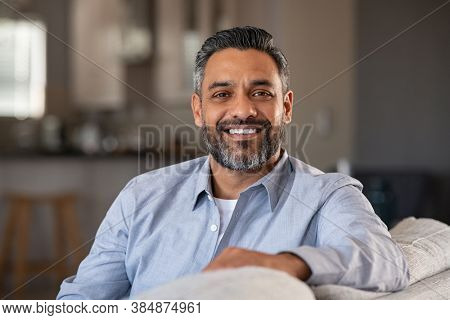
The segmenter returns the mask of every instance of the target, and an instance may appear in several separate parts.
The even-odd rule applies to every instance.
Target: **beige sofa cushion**
[[[386,292],[372,292],[355,289],[348,287],[333,285],[325,285],[312,288],[317,299],[326,300],[334,299],[345,300],[361,300],[370,299],[393,300],[409,300],[413,299],[418,300],[430,299],[437,300],[446,300],[450,299],[450,269],[444,271],[415,283],[404,290],[392,293]]]
[[[356,289],[351,287],[336,285],[321,285],[319,286],[311,287],[317,300],[362,300],[375,299],[390,294],[390,292],[375,292]]]
[[[401,291],[381,296],[381,297],[377,299],[388,300],[427,300],[431,299],[436,300],[446,300],[450,299],[450,269],[447,270],[432,276],[424,279],[419,282],[415,283],[406,289]]]
[[[403,220],[392,229],[390,231],[392,237],[399,245],[404,253],[407,260],[410,272],[410,284],[436,274],[450,268],[450,227],[444,223],[431,219],[409,217]]]
[[[227,300],[309,300],[315,299],[313,292],[307,284],[281,271],[259,267],[250,266],[236,269],[226,269],[191,275],[183,277],[142,294],[138,299],[159,300],[208,300],[212,299]]]

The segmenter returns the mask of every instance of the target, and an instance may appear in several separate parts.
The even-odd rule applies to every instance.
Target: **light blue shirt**
[[[370,204],[361,192],[362,186],[358,181],[346,175],[335,173],[324,173],[283,152],[281,159],[271,172],[241,192],[230,222],[221,241],[219,241],[220,216],[214,201],[211,186],[209,158],[203,157],[146,173],[132,179],[121,192],[110,208],[101,224],[90,252],[80,265],[77,274],[64,280],[57,299],[118,299],[135,296],[147,290],[189,274],[199,273],[225,248],[231,246],[245,248],[271,254],[287,251],[299,255],[309,266],[313,274],[306,282],[311,285],[336,284],[371,290],[388,291],[399,290],[407,286],[409,279],[408,267],[400,249],[391,238],[386,227],[374,212]]]

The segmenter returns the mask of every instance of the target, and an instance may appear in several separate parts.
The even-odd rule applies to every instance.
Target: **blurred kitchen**
[[[295,95],[294,120],[286,147],[291,154],[325,171],[339,171],[351,174],[365,183],[365,193],[380,216],[390,227],[405,216],[430,217],[449,223],[450,219],[450,89],[450,5],[441,6],[445,0],[340,0],[0,0],[0,278],[0,297],[12,298],[54,299],[61,279],[74,273],[79,262],[89,250],[100,222],[117,194],[131,178],[142,172],[202,155],[190,108],[194,56],[205,38],[216,31],[238,25],[254,25],[267,29],[290,61],[291,85]]]

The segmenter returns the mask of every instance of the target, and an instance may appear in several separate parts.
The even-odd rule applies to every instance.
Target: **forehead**
[[[232,81],[237,82],[256,79],[266,79],[271,81],[277,85],[281,85],[281,81],[279,77],[278,69],[276,64],[272,57],[266,53],[258,51],[254,49],[241,50],[233,48],[228,48],[214,53],[209,59],[206,65],[205,70],[203,83],[204,85],[215,81]]]

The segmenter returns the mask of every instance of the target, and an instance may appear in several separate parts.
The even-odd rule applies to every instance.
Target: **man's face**
[[[283,94],[281,81],[276,63],[268,54],[253,49],[245,50],[230,48],[215,53],[211,56],[206,65],[201,91],[201,98],[196,93],[192,97],[192,107],[196,125],[201,127],[202,135],[209,152],[217,162],[223,166],[232,170],[249,171],[259,170],[279,149],[285,134],[285,125],[291,121],[293,92]]]

